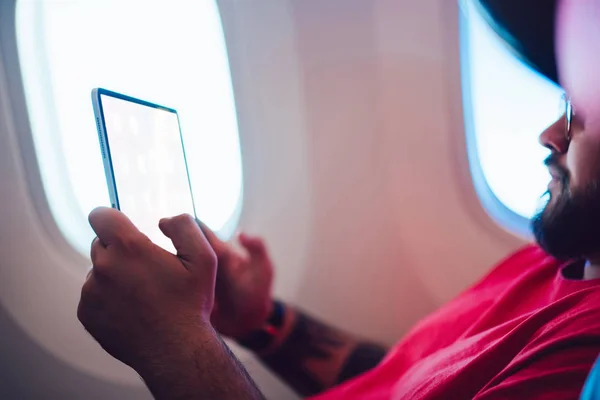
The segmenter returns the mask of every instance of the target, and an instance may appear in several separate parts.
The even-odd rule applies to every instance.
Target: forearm
[[[166,351],[158,355],[154,355],[136,369],[145,382],[155,399],[160,400],[178,400],[205,399],[218,400],[223,399],[250,400],[265,399],[248,374],[245,369],[220,338],[217,333],[210,329],[205,332],[199,332],[180,342],[170,346],[171,351]]]
[[[293,308],[286,306],[284,321],[280,335],[274,339],[274,344],[265,351],[258,354],[262,362],[302,395],[307,396],[319,393],[335,385],[357,376],[375,367],[383,358],[387,351],[386,347],[366,341],[325,324]]]

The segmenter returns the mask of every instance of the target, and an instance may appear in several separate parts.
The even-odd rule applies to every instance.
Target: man
[[[154,245],[119,211],[102,208],[90,213],[90,222],[97,235],[91,250],[93,268],[83,288],[77,317],[108,353],[137,370],[157,399],[257,399],[263,397],[239,363],[220,339],[220,335],[231,337],[258,354],[266,365],[303,395],[325,400],[348,399],[576,399],[600,349],[600,136],[600,75],[596,71],[600,55],[600,1],[596,0],[481,0],[482,10],[493,26],[527,63],[567,89],[564,115],[539,136],[541,144],[552,151],[546,162],[552,175],[547,206],[531,223],[539,246],[528,246],[509,257],[471,288],[418,324],[391,350],[341,331],[271,298],[273,267],[263,241],[243,234],[239,237],[244,253],[218,239],[211,231],[186,215],[160,221],[160,229],[175,243],[177,257]]]

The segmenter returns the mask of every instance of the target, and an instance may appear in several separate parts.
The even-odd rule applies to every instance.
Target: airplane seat
[[[587,378],[580,397],[580,400],[600,400],[600,357],[598,357]]]

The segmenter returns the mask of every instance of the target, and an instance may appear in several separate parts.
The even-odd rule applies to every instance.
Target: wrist
[[[273,324],[273,320],[276,316],[278,312],[278,304],[283,304],[271,298],[264,304],[264,312],[262,311],[258,314],[247,314],[249,320],[237,322],[241,328],[235,335],[229,336],[234,340],[239,344],[240,344],[263,329],[268,325]]]
[[[270,353],[280,346],[289,333],[295,315],[292,309],[288,307],[282,302],[274,300],[272,301],[271,310],[262,326],[246,335],[242,338],[237,340],[238,344],[255,353],[261,356]]]
[[[181,336],[178,342],[169,342],[164,349],[142,364],[138,364],[136,370],[156,400],[192,399],[262,399],[262,396],[242,365],[235,357],[212,326],[206,326]]]
[[[161,337],[148,344],[133,361],[130,366],[145,380],[151,380],[155,377],[159,376],[163,376],[171,372],[174,366],[175,373],[182,366],[190,363],[194,363],[194,357],[200,351],[208,351],[216,345],[220,345],[220,340],[218,334],[210,324],[195,324],[188,327],[179,327],[171,333],[162,335]]]

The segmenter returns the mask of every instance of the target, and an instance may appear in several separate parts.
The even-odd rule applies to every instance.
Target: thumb
[[[247,250],[251,257],[256,258],[263,258],[267,256],[267,252],[266,247],[262,238],[256,236],[252,236],[244,233],[239,233],[238,239],[241,245]]]
[[[209,266],[215,268],[217,264],[216,256],[213,250],[197,224],[195,219],[186,213],[172,218],[164,218],[159,221],[159,227],[165,236],[171,240],[177,252],[177,256],[188,270],[192,271]]]
[[[98,207],[91,211],[88,218],[90,224],[97,236],[99,240],[105,247],[120,242],[121,238],[140,234],[139,230],[134,225],[123,213],[115,209],[104,207]]]

